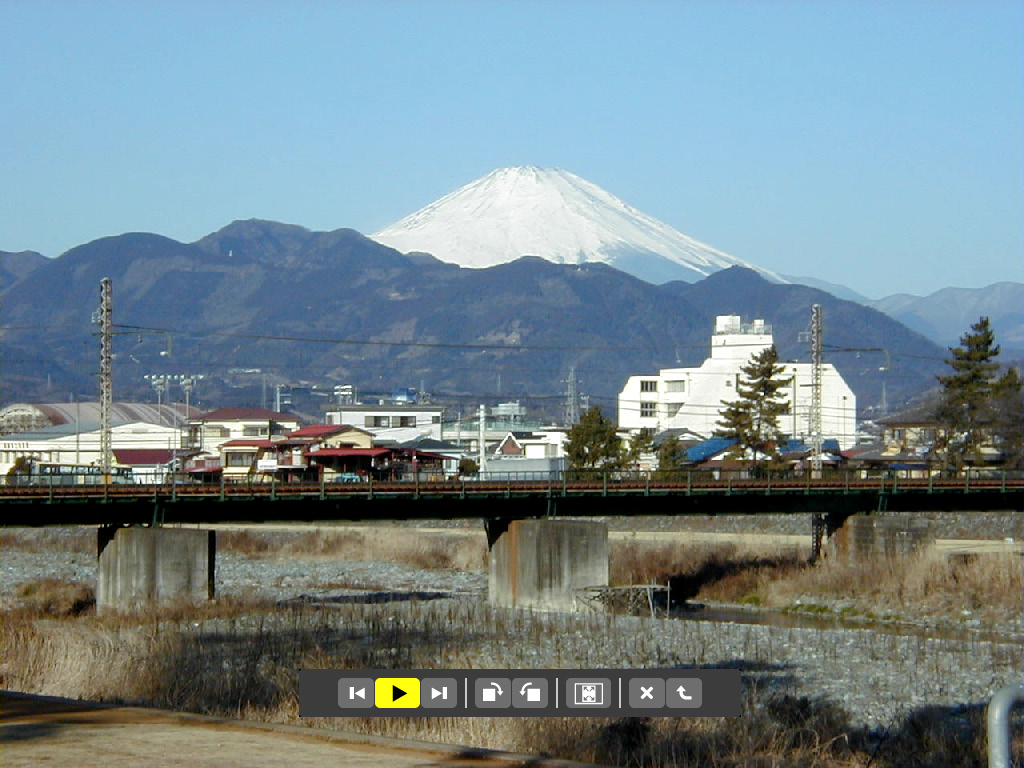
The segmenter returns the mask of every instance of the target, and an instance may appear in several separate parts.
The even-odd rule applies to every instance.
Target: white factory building
[[[772,329],[761,318],[745,325],[737,315],[717,316],[709,356],[698,368],[664,368],[655,375],[630,376],[618,397],[618,426],[632,431],[646,429],[655,433],[670,429],[687,429],[704,437],[711,437],[717,428],[723,401],[737,400],[736,387],[741,378],[740,368],[748,363],[752,356],[773,344]],[[843,450],[854,446],[856,433],[856,397],[833,365],[825,363],[822,372],[822,439],[835,438]],[[790,409],[778,421],[782,432],[790,437],[810,441],[809,419],[812,397],[812,365],[808,363],[780,363],[785,369],[781,377],[786,383],[782,390]]]

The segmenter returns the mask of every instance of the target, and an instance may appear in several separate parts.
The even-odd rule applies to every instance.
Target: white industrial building
[[[101,464],[101,426],[97,423],[60,424],[29,432],[0,436],[0,476],[5,476],[20,457],[42,463],[80,466]],[[181,449],[183,429],[168,425],[134,421],[113,424],[111,428],[111,442],[117,464],[131,464],[135,462],[118,460],[118,454],[124,452],[129,455],[134,453],[159,451],[167,455],[166,462]]]
[[[740,369],[755,355],[773,344],[772,329],[761,318],[745,325],[737,315],[717,316],[709,356],[698,368],[667,368],[654,375],[630,376],[618,397],[618,422],[620,427],[635,431],[646,429],[655,433],[670,429],[687,429],[704,437],[711,437],[718,427],[723,402],[737,400],[737,384],[741,379]],[[856,437],[856,396],[831,364],[823,364],[822,376],[821,416],[823,439],[835,438],[843,450],[853,447]],[[779,363],[785,367],[781,376],[787,384],[781,390],[790,408],[779,420],[780,430],[789,437],[811,441],[809,420],[812,397],[812,365],[808,363]]]

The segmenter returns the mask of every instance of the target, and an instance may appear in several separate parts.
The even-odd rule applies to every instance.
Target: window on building
[[[253,437],[268,436],[268,426],[243,426],[243,436],[248,437]]]
[[[365,426],[375,428],[387,428],[391,426],[391,420],[389,416],[365,416]]]
[[[401,416],[396,418],[398,423],[397,422],[396,426],[401,427],[416,427],[416,416]]]
[[[225,460],[226,466],[233,467],[247,467],[251,465],[253,458],[253,454],[244,452],[227,452],[225,455]]]
[[[641,403],[640,408],[640,414],[641,418],[652,418],[656,417],[656,403]]]
[[[686,380],[671,380],[666,382],[666,391],[676,393],[686,391]]]
[[[641,380],[640,385],[640,391],[643,393],[657,392],[657,380]]]
[[[433,415],[431,419],[431,423],[434,424],[440,424],[441,422],[441,417],[438,415]]]

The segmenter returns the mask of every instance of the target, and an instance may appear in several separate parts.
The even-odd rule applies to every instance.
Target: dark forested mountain
[[[403,255],[348,229],[313,233],[300,227],[255,220],[234,223],[190,245],[152,234],[128,234],[96,240],[40,265],[2,294],[0,325],[21,327],[1,332],[5,359],[22,361],[15,378],[10,364],[4,366],[4,400],[95,396],[98,353],[97,329],[91,322],[103,276],[113,279],[115,386],[119,398],[151,396],[145,374],[204,373],[203,396],[219,405],[251,402],[273,384],[315,386],[324,391],[337,384],[354,384],[362,391],[389,392],[401,386],[422,387],[433,393],[495,398],[558,398],[571,367],[575,368],[583,390],[607,407],[628,376],[676,365],[697,365],[706,357],[715,314],[738,314],[771,322],[783,358],[808,359],[807,346],[796,338],[808,326],[811,304],[821,303],[825,311],[827,358],[842,370],[864,407],[878,400],[885,380],[890,404],[932,385],[945,351],[879,312],[804,286],[770,283],[751,270],[733,267],[695,283],[649,284],[603,264],[559,265],[532,257],[484,269],[465,269],[422,254]]]
[[[30,274],[33,270],[47,262],[46,257],[39,253],[32,251],[12,252],[0,251],[0,291],[4,290],[17,281]]]

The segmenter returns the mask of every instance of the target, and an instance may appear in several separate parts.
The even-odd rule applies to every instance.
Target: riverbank
[[[481,530],[435,526],[429,531],[373,525],[275,531],[225,530],[217,567],[218,604],[193,614],[158,614],[125,620],[94,617],[17,619],[17,611],[6,614],[3,685],[35,692],[217,713],[240,712],[247,718],[533,753],[616,763],[625,753],[649,755],[651,765],[750,765],[736,755],[793,753],[797,757],[771,765],[830,766],[861,764],[873,754],[874,766],[909,766],[920,739],[929,739],[944,757],[922,765],[975,765],[963,758],[983,748],[984,708],[993,691],[1019,678],[1022,662],[1019,599],[1015,615],[996,620],[979,614],[928,625],[929,619],[852,616],[827,595],[807,595],[807,615],[751,613],[758,606],[743,605],[740,614],[702,621],[726,606],[669,619],[599,614],[537,614],[492,609],[486,602],[486,573],[480,561]],[[657,719],[622,730],[615,722],[530,719],[299,719],[295,670],[309,667],[468,668],[731,667],[744,672],[744,716],[737,724]],[[9,609],[24,602],[17,586],[36,577],[90,583],[95,577],[94,531],[6,532],[0,591]],[[841,755],[792,746],[810,733],[816,742],[845,744]],[[718,749],[681,764],[668,757],[701,744]],[[618,531],[612,542],[647,541],[651,532]],[[797,534],[761,533],[778,553],[778,538]],[[687,537],[667,532],[668,549]],[[994,532],[1005,533],[1006,518],[992,522]],[[758,541],[737,531],[745,545]],[[969,561],[992,562],[986,554]]]

